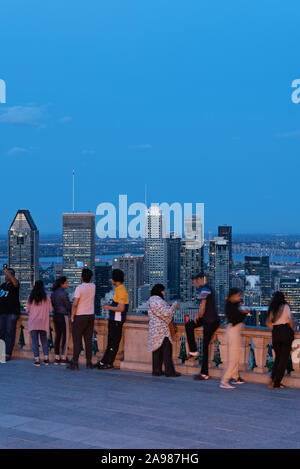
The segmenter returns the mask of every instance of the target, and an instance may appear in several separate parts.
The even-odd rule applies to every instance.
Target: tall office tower
[[[185,240],[192,241],[194,242],[194,248],[199,248],[199,249],[203,246],[204,238],[203,227],[203,223],[200,216],[198,215],[193,215],[189,216],[185,216],[184,219],[184,236]]]
[[[261,306],[261,287],[260,280],[259,276],[252,275],[248,275],[245,279],[244,294],[244,300],[245,306],[256,307],[257,307]]]
[[[150,296],[150,285],[148,284],[143,284],[145,285],[141,285],[138,289],[138,306],[142,305],[143,303],[147,302]]]
[[[250,275],[259,276],[260,280],[261,290],[261,305],[266,306],[269,304],[271,296],[271,281],[269,260],[269,256],[264,256],[260,257],[254,256],[245,256],[245,274],[246,276]]]
[[[232,226],[222,225],[223,226],[218,226],[218,237],[222,237],[227,240],[229,248],[229,285],[231,288],[232,284],[232,269],[233,265],[232,252]]]
[[[130,254],[126,254],[121,257],[113,259],[113,269],[121,269],[124,273],[124,283],[128,291],[129,299],[129,311],[134,310],[138,305],[138,288],[144,284],[144,257],[142,256],[138,257],[132,256]]]
[[[181,241],[181,246],[180,259],[181,263],[180,276],[180,297],[181,301],[186,302],[192,302],[196,301],[197,297],[197,290],[192,284],[192,277],[203,270],[204,260],[204,251],[203,247],[195,247],[195,242],[193,241],[184,240]]]
[[[169,299],[171,300],[180,298],[180,266],[181,258],[180,254],[181,250],[181,238],[172,231],[169,238],[167,238],[167,247],[168,269],[168,281]]]
[[[180,297],[183,302],[193,302],[196,300],[197,292],[196,288],[192,284],[192,277],[203,270],[204,266],[203,226],[201,217],[196,215],[189,216],[185,216],[184,221],[184,232],[185,238],[181,241],[180,264]]]
[[[94,281],[96,286],[95,299],[95,314],[100,314],[101,310],[101,301],[110,290],[112,290],[111,277],[112,268],[111,264],[106,262],[101,263],[97,263],[95,266],[95,277]]]
[[[34,284],[39,278],[39,232],[33,220],[29,210],[18,210],[18,211],[8,231],[8,258],[9,266],[15,270],[16,276],[20,283],[20,303],[23,308]]]
[[[216,298],[216,302],[219,314],[224,317],[225,304],[225,300],[229,290],[229,248],[228,241],[222,237],[217,237],[210,241],[209,246],[209,282],[212,287],[215,291]]]
[[[280,278],[280,290],[284,293],[286,300],[288,303],[298,328],[300,323],[300,278]]]
[[[70,286],[70,290],[73,294],[75,288],[80,284],[82,268],[87,267],[94,272],[95,260],[95,215],[91,213],[63,213],[63,274],[68,278]]]
[[[167,286],[167,269],[168,265],[167,260],[167,245],[165,233],[165,224],[164,217],[160,208],[156,205],[152,205],[146,213],[145,242],[145,283],[149,283],[151,289],[156,282]]]

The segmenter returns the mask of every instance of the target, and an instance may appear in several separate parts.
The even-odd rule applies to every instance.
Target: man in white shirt
[[[94,327],[94,308],[95,284],[90,282],[93,275],[92,271],[87,268],[83,268],[81,278],[82,284],[75,289],[74,300],[72,307],[71,320],[72,326],[73,348],[73,358],[68,368],[71,370],[78,370],[78,361],[81,349],[82,339],[84,337],[86,356],[86,365],[88,369],[93,369],[92,362],[92,347]]]

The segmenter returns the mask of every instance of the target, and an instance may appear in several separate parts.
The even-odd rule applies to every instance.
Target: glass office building
[[[219,313],[222,318],[225,314],[225,300],[228,294],[229,288],[229,248],[228,241],[222,237],[217,237],[209,242],[209,282],[211,286],[215,292],[217,308]]]
[[[167,246],[165,232],[165,226],[164,217],[160,208],[156,205],[152,205],[146,214],[145,245],[145,283],[150,284],[150,288],[157,283],[167,286],[167,271],[168,267],[167,260]]]
[[[71,295],[75,289],[81,282],[81,273],[83,268],[86,267],[90,269],[94,272],[95,268],[95,214],[89,213],[63,213],[63,273],[69,281]]]
[[[29,210],[18,210],[18,211],[8,231],[8,258],[9,266],[15,270],[16,277],[20,283],[20,299],[21,307],[25,307],[26,301],[36,280],[39,280],[39,233],[31,215]]]
[[[261,289],[261,306],[268,306],[271,298],[271,278],[270,271],[269,256],[264,256],[260,257],[256,256],[245,256],[245,276],[259,276]]]

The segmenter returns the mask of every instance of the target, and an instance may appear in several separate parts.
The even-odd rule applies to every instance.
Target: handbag
[[[162,317],[154,313],[151,314],[153,314],[160,319],[166,324],[168,325],[171,337],[174,341],[176,339],[177,329],[177,327],[175,323],[174,318],[171,319],[170,323],[166,323],[168,322]]]

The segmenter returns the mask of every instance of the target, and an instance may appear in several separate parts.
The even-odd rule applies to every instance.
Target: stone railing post
[[[219,345],[221,361],[223,362],[219,365],[220,370],[221,369],[226,369],[228,359],[227,340],[226,327],[221,328],[223,329],[219,329],[218,334]]]
[[[239,371],[244,371],[249,369],[248,363],[249,355],[249,348],[248,344],[250,343],[251,338],[246,334],[243,332],[241,335],[240,354]]]
[[[300,338],[296,338],[295,336],[295,338],[292,345],[291,355],[293,367],[294,371],[291,372],[291,376],[296,378],[300,378]]]
[[[254,347],[256,366],[253,371],[256,373],[264,373],[268,371],[268,370],[265,365],[266,364],[267,356],[267,347],[269,340],[269,336],[253,335],[252,334],[252,339]]]

